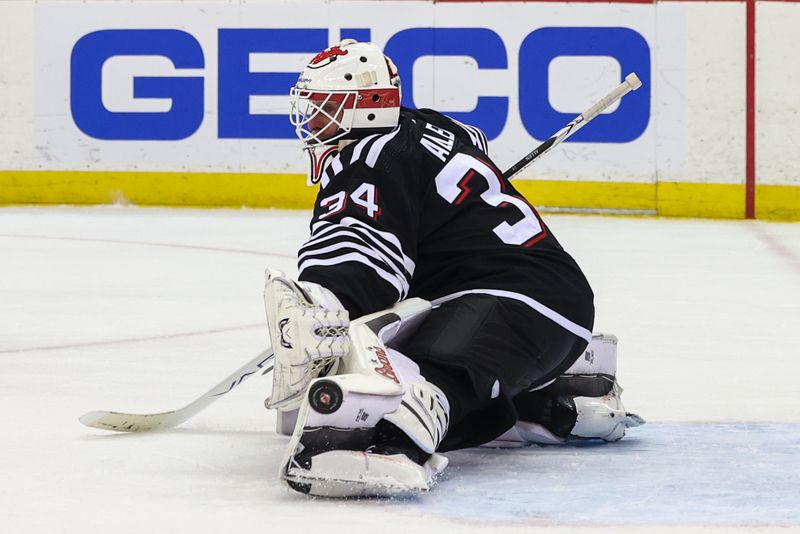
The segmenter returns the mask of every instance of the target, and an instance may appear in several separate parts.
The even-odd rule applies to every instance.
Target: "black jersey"
[[[299,279],[321,284],[336,294],[353,318],[383,309],[404,298],[417,296],[437,303],[469,293],[486,293],[518,300],[583,338],[590,339],[594,313],[592,290],[573,258],[566,253],[530,203],[521,195],[490,160],[485,136],[476,128],[458,122],[432,110],[402,109],[399,124],[391,133],[371,135],[342,149],[329,163],[323,175],[311,225],[311,235],[298,254]]]

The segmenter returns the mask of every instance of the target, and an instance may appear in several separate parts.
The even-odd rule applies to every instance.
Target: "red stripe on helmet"
[[[317,104],[321,104],[323,102],[332,102],[336,104],[342,104],[343,101],[346,106],[350,106],[355,102],[356,94],[352,92],[344,93],[338,93],[318,92],[308,91],[306,94],[302,94],[301,97],[312,101]]]
[[[398,88],[391,88],[387,89],[363,89],[358,91],[359,96],[358,107],[360,109],[391,108],[400,106],[400,96]]]

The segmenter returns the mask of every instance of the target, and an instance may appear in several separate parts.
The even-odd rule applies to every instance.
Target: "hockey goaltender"
[[[323,496],[388,496],[427,491],[448,463],[442,452],[481,445],[508,446],[523,443],[557,444],[582,439],[618,440],[643,420],[625,411],[615,377],[617,340],[613,335],[592,334],[594,318],[593,291],[579,267],[532,206],[499,171],[489,156],[484,132],[432,110],[401,108],[401,84],[394,63],[374,44],[346,40],[315,55],[291,90],[292,122],[310,159],[309,180],[320,185],[307,242],[299,249],[297,282],[277,271],[268,270],[264,301],[275,355],[272,392],[265,405],[297,419],[279,474],[293,490]]]

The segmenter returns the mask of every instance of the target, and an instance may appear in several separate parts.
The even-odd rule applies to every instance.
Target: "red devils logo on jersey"
[[[310,65],[317,65],[327,59],[330,59],[331,61],[335,60],[335,57],[340,56],[347,55],[349,51],[340,49],[338,46],[334,46],[321,52],[317,55],[311,60]]]

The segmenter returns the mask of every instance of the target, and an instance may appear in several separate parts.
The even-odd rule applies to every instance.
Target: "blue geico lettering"
[[[220,29],[219,34],[219,48],[218,101],[219,119],[218,134],[220,138],[294,138],[294,130],[285,115],[263,114],[249,114],[249,95],[286,95],[297,80],[298,73],[275,73],[249,72],[249,53],[303,53],[314,54],[328,45],[328,31],[324,29]]]
[[[173,104],[168,112],[110,112],[102,103],[102,65],[112,56],[162,56],[170,59],[176,69],[204,68],[204,56],[200,44],[188,33],[177,30],[105,30],[88,34],[79,40],[72,51],[71,98],[72,115],[78,127],[89,136],[101,139],[174,140],[188,137],[199,128],[204,115],[203,79],[199,77],[134,77],[134,98],[170,98]],[[645,39],[633,29],[614,27],[549,27],[535,30],[524,39],[519,51],[519,107],[521,120],[527,132],[536,139],[545,139],[581,112],[557,112],[549,102],[548,64],[558,56],[610,56],[618,61],[623,75],[635,71],[643,81],[643,88],[625,98],[616,111],[596,118],[591,127],[582,130],[566,142],[629,142],[639,137],[646,129],[650,114],[650,49]],[[296,80],[298,72],[250,72],[250,53],[313,53],[325,47],[329,40],[328,29],[220,29],[218,33],[218,138],[291,138],[295,135],[284,114],[252,114],[248,107],[252,95],[285,95]],[[428,56],[466,56],[474,59],[479,69],[508,69],[506,46],[497,32],[484,28],[412,28],[398,32],[388,40],[384,51],[396,62],[404,83],[403,104],[414,108],[413,65],[417,59]],[[470,111],[442,111],[457,119],[481,127],[491,140],[501,135],[508,118],[509,98],[502,96],[478,96],[476,107]],[[340,30],[340,36],[368,40],[372,32],[367,28],[349,28]]]
[[[90,33],[81,38],[73,48],[71,58],[71,112],[76,125],[88,136],[100,139],[117,140],[176,140],[188,137],[201,126],[203,114],[203,77],[134,77],[133,94],[134,98],[168,98],[172,100],[171,110],[164,112],[111,112],[102,103],[102,67],[106,60],[114,56],[134,56],[141,55],[162,56],[170,59],[176,69],[204,68],[203,49],[194,37],[183,31],[168,29],[151,30],[107,30]]]
[[[505,45],[499,35],[491,30],[483,28],[416,28],[401,31],[390,38],[384,49],[385,53],[395,61],[403,83],[403,106],[414,107],[412,74],[414,62],[423,56],[466,56],[475,59],[479,69],[507,69],[507,57]],[[508,113],[508,97],[479,96],[476,108],[469,112],[445,112],[450,116],[460,121],[481,127],[489,139],[494,139],[502,132]]]
[[[575,117],[581,110],[569,113],[557,112],[550,104],[548,96],[548,66],[554,58],[564,56],[610,56],[619,62],[623,76],[635,71],[642,82],[642,90],[628,94],[614,113],[597,115],[591,127],[581,129],[566,142],[613,142],[620,143],[632,141],[639,137],[647,127],[650,115],[650,52],[648,44],[640,34],[628,28],[612,27],[548,27],[534,31],[525,38],[520,49],[519,73],[520,113],[524,127],[534,138],[545,139]]]

